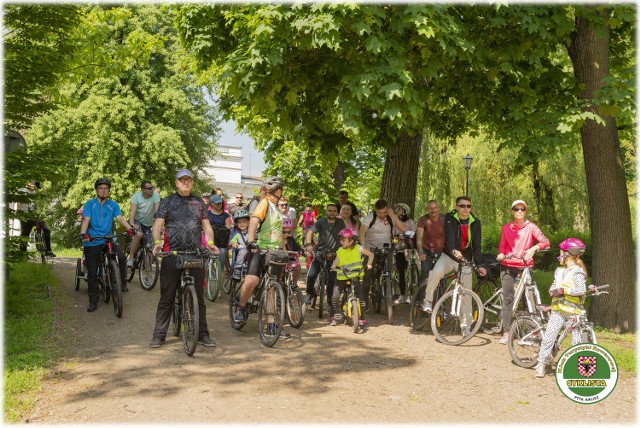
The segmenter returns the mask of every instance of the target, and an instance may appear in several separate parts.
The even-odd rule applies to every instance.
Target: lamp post
[[[469,172],[473,158],[468,154],[463,158],[464,163],[464,167],[466,171],[466,184],[465,195],[469,196],[468,195],[469,174]]]

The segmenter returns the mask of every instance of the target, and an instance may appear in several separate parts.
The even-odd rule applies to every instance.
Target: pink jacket
[[[539,227],[530,221],[526,220],[523,225],[519,226],[513,221],[504,225],[501,231],[501,237],[499,247],[499,253],[506,255],[512,254],[517,255],[523,255],[529,249],[534,246],[536,241],[539,243],[539,248],[543,249],[550,246],[550,241],[542,232]],[[515,267],[523,268],[525,265],[522,259],[517,259],[506,259],[501,262],[502,266]],[[533,267],[533,258],[527,262],[527,267]]]

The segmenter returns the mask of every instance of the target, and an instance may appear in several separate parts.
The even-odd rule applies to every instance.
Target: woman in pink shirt
[[[522,273],[525,266],[533,268],[533,256],[536,251],[544,249],[550,246],[550,242],[537,225],[525,219],[527,206],[523,200],[515,200],[512,205],[511,209],[515,220],[506,224],[502,227],[497,261],[501,261],[501,279],[503,294],[501,317],[503,333],[500,344],[508,344],[508,333],[511,322],[515,280],[516,276]],[[504,258],[512,254],[518,256],[524,256],[524,260],[516,258]]]
[[[306,203],[305,208],[302,212],[298,221],[297,226],[302,227],[303,233],[302,237],[305,237],[308,230],[314,225],[317,220],[316,212],[314,211],[311,203]]]

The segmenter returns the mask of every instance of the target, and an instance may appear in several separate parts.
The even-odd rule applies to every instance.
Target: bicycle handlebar
[[[524,260],[524,254],[520,255],[517,255],[513,253],[511,253],[504,256],[504,260],[513,258],[517,259],[521,259]],[[540,252],[547,252],[550,250],[550,246],[546,248],[541,250],[535,250],[537,251],[533,254]]]
[[[111,240],[116,237],[121,236],[128,236],[127,233],[113,233],[115,234],[104,236],[89,236],[89,241],[93,241],[102,239],[105,240]]]
[[[605,284],[600,286],[596,286],[592,284],[592,285],[588,286],[587,289],[587,294],[591,296],[596,296],[602,294],[609,294],[609,292],[607,291],[600,291],[607,288],[609,288],[609,284]]]
[[[209,250],[201,249],[196,249],[198,250],[184,251],[179,251],[175,250],[171,251],[160,252],[155,255],[158,257],[164,257],[172,255],[189,255],[202,256],[206,256],[209,254],[215,254],[217,255],[219,253],[214,253]]]

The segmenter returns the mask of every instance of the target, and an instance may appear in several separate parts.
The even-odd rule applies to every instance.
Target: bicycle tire
[[[424,300],[425,296],[426,288],[426,284],[418,288],[413,297],[410,312],[410,323],[413,330],[419,331],[423,330],[427,326],[428,322],[428,316],[426,312],[422,311],[422,304]]]
[[[100,290],[102,298],[105,303],[109,303],[111,296],[110,292],[108,291],[110,288],[110,280],[108,270],[105,265],[101,261],[101,265],[99,268],[100,271],[98,277],[98,281],[100,286]]]
[[[390,276],[385,276],[383,285],[384,289],[385,299],[387,311],[387,317],[389,326],[394,324],[394,303],[393,286],[393,282]]]
[[[588,343],[597,344],[597,339],[595,333],[592,326],[588,325],[581,328],[580,335],[581,343]]]
[[[109,263],[109,273],[111,285],[110,288],[112,296],[112,301],[115,315],[119,318],[122,317],[123,312],[123,308],[122,287],[119,266],[115,260],[111,260]]]
[[[508,335],[508,348],[512,361],[517,365],[524,368],[532,368],[538,363],[537,358],[544,333],[542,326],[538,320],[532,317],[517,317],[510,327]],[[528,335],[532,335],[523,340],[520,340]],[[537,331],[537,333],[531,334]]]
[[[184,352],[190,357],[194,354],[197,344],[199,332],[199,310],[197,297],[194,285],[189,285],[184,288],[182,298],[183,302],[182,311],[182,321],[183,327],[182,336]]]
[[[372,283],[371,286],[370,294],[372,306],[376,313],[380,313],[382,308],[381,301],[382,303],[382,297],[380,287],[380,282],[379,278],[375,278]]]
[[[80,277],[82,270],[82,259],[78,257],[75,275],[75,291],[79,291],[80,281]]]
[[[354,333],[358,333],[359,327],[359,309],[360,311],[359,301],[356,297],[350,300],[351,321],[353,326]]]
[[[407,279],[407,294],[412,297],[415,293],[415,292],[419,287],[419,276],[418,267],[412,263],[409,268]]]
[[[302,292],[299,288],[295,287],[296,288],[288,288],[287,296],[286,301],[286,310],[287,316],[290,326],[297,329],[301,327],[303,323],[304,319],[304,311],[303,313],[304,300]]]
[[[125,259],[127,262],[127,271],[126,276],[125,278],[126,282],[131,282],[133,278],[135,275],[135,268],[129,266],[128,261],[130,257],[130,252],[131,246],[132,245],[128,244],[125,249],[124,253],[125,255]]]
[[[139,280],[142,288],[147,291],[151,291],[155,286],[157,282],[159,274],[159,262],[157,257],[152,252],[145,249],[146,250],[142,250],[142,254],[138,268]]]
[[[232,281],[231,277],[227,277],[224,282],[223,285],[223,291],[228,295],[230,295],[231,287],[231,281]]]
[[[259,326],[259,335],[262,342],[265,346],[270,347],[274,346],[278,339],[283,326],[285,307],[284,295],[282,285],[276,281],[270,281],[272,284],[265,289],[259,304],[258,310],[259,318],[258,322]],[[268,299],[272,289],[273,291],[273,307],[269,308]],[[268,318],[271,314],[273,321],[274,327],[270,328]]]
[[[205,270],[205,278],[207,294],[207,299],[213,303],[217,298],[219,293],[219,285],[218,278],[220,274],[220,270],[216,259],[211,258],[207,262]]]
[[[501,328],[502,294],[499,294],[496,301],[489,302],[489,300],[498,289],[498,287],[495,281],[487,279],[480,279],[474,287],[473,290],[480,298],[483,303],[484,313],[484,319],[481,327],[485,332],[496,331]]]
[[[239,291],[241,287],[242,283],[238,285],[233,281],[230,285],[228,305],[228,313],[231,327],[236,330],[240,330],[246,324],[246,320],[242,323],[236,323],[234,320],[234,315],[237,308],[239,304]]]
[[[478,331],[482,323],[483,315],[483,306],[479,297],[471,291],[460,287],[458,301],[459,311],[462,315],[454,316],[453,305],[454,290],[449,291],[442,296],[434,305],[433,312],[431,316],[431,324],[432,330],[437,340],[444,344],[455,346],[465,343],[473,337]],[[470,331],[469,335],[463,336],[463,322],[465,320]],[[466,319],[466,314],[470,314],[471,319]],[[469,299],[465,305],[465,298]]]
[[[318,276],[318,282],[319,280],[317,296],[318,308],[318,315],[319,319],[323,319],[324,301],[325,301],[327,276],[323,269]]]
[[[172,324],[172,328],[174,336],[179,336],[181,332],[182,328],[181,300],[178,300],[178,296],[175,302],[174,300],[173,309],[171,322]]]

